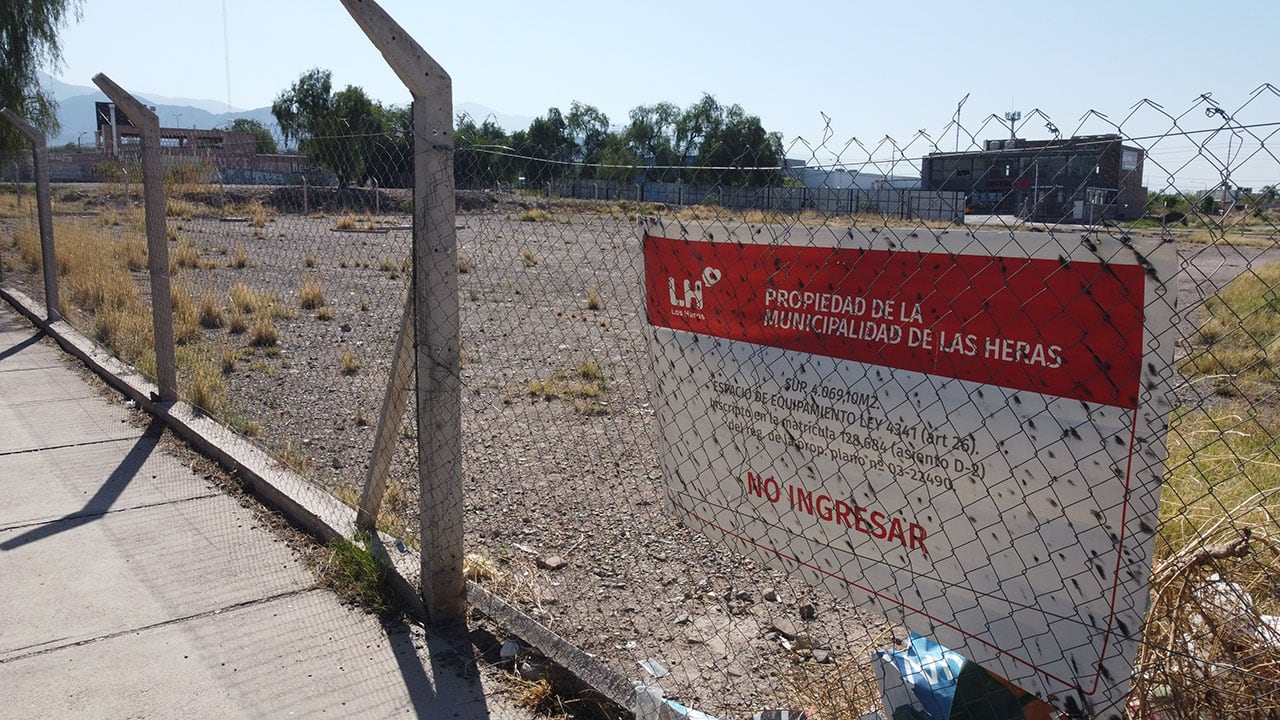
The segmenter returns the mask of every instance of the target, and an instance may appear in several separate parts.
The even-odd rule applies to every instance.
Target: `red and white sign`
[[[1165,395],[1172,347],[1172,246],[1155,246],[1148,252],[1108,239],[1038,234],[928,233],[797,231],[748,225],[737,229],[693,227],[674,234],[651,226],[643,239],[647,307],[658,388],[663,467],[673,504],[685,522],[742,550],[885,613],[1063,707],[1104,714],[1121,709],[1145,606],[1168,411]]]

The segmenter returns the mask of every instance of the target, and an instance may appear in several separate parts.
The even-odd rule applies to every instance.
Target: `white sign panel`
[[[1144,251],[1118,241],[1071,236],[950,233],[922,238],[806,230],[798,242],[776,228],[649,230],[645,238],[646,285],[664,470],[671,501],[685,523],[928,635],[1064,709],[1119,717],[1144,613],[1169,408],[1165,397],[1172,347],[1172,275],[1177,259],[1169,244]]]

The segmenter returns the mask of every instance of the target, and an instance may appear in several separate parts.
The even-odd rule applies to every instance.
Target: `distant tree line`
[[[521,180],[535,186],[559,178],[601,179],[628,182],[644,181],[714,183],[729,185],[768,185],[780,182],[783,153],[780,133],[765,131],[758,116],[749,114],[739,105],[722,105],[708,93],[684,110],[668,102],[639,106],[630,111],[628,124],[615,131],[607,116],[594,106],[573,102],[567,114],[554,107],[532,121],[528,129],[507,134],[489,118],[479,125],[465,114],[458,117],[455,129],[455,181],[462,187],[490,187],[500,182],[513,183]]]
[[[455,182],[462,187],[492,187],[500,183],[539,185],[558,178],[604,179],[624,182],[675,181],[732,185],[767,185],[780,183],[783,154],[780,133],[765,131],[759,119],[736,104],[724,106],[708,93],[685,110],[667,102],[633,108],[627,125],[614,129],[606,115],[594,106],[573,102],[567,114],[554,106],[524,129],[508,133],[489,118],[479,123],[465,113],[457,118],[454,142]],[[407,186],[412,176],[412,119],[409,107],[385,106],[369,99],[361,88],[350,86],[334,93],[330,71],[315,68],[304,73],[271,106],[286,147],[294,148],[334,174],[341,186],[372,183],[384,186]],[[237,129],[255,132],[262,153],[269,138],[247,123]]]

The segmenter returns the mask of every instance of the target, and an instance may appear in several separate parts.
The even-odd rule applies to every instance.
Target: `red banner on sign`
[[[1137,406],[1142,352],[1144,291],[1144,271],[1135,265],[920,252],[704,242],[645,236],[644,250],[648,321],[654,326],[1132,409]]]

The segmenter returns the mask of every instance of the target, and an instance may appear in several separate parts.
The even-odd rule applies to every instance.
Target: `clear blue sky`
[[[955,133],[945,129],[967,93],[961,123],[980,140],[1008,135],[987,117],[1016,108],[1024,113],[1023,137],[1048,137],[1038,108],[1066,135],[1115,131],[1098,117],[1082,120],[1091,109],[1103,112],[1131,138],[1164,133],[1172,123],[1147,107],[1130,117],[1131,107],[1146,97],[1176,116],[1192,109],[1200,93],[1208,92],[1243,124],[1280,122],[1280,97],[1269,94],[1247,103],[1254,90],[1267,81],[1280,86],[1279,1],[1239,0],[1221,7],[1182,1],[1081,0],[1070,3],[812,0],[797,2],[742,0],[562,0],[555,2],[384,0],[381,4],[453,76],[455,101],[480,103],[506,114],[533,117],[576,100],[599,107],[616,124],[625,124],[631,107],[666,100],[686,107],[706,92],[759,116],[767,129],[782,132],[789,157],[812,157],[823,136],[823,112],[831,118],[832,138],[816,157],[866,160],[868,153],[849,143],[854,137],[879,159],[891,155],[886,134],[903,146],[924,129],[943,150],[955,147]],[[337,0],[85,0],[83,18],[63,32],[65,67],[50,73],[67,83],[85,85],[99,71],[139,94],[219,100],[241,109],[265,106],[312,66],[330,69],[337,86],[358,85],[383,103],[406,104],[409,95]],[[1257,141],[1224,133],[1209,141],[1208,155],[1236,157],[1233,182],[1254,186],[1280,181],[1280,133],[1268,138],[1259,159]],[[1152,148],[1151,157],[1189,187],[1216,184],[1221,174],[1188,143],[1167,143]],[[1222,126],[1196,106],[1178,125],[1195,130]],[[1148,166],[1148,185],[1160,186],[1169,173]],[[921,138],[906,150],[914,157],[934,149]],[[1253,131],[1265,139],[1276,127]]]

